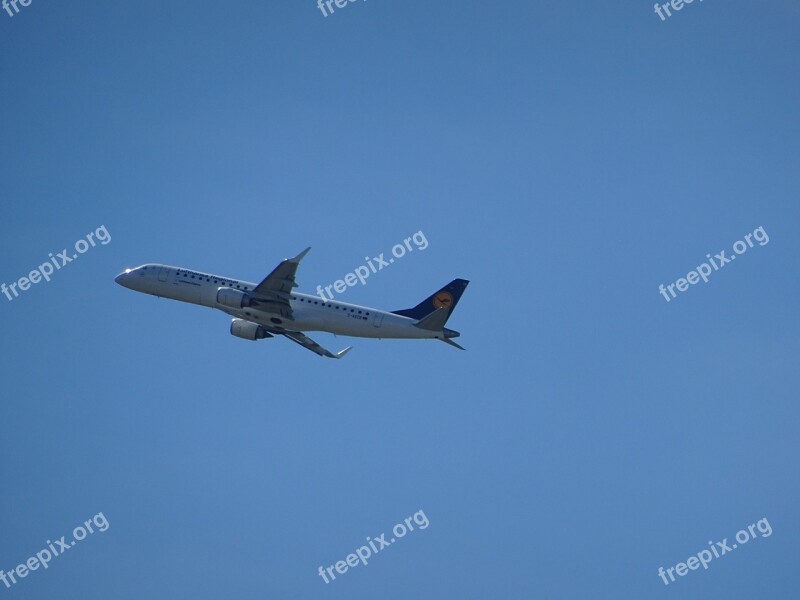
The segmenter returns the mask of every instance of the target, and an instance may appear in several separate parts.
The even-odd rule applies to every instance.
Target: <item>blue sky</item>
[[[9,284],[103,225],[112,236],[11,302],[0,296],[4,349],[0,427],[0,569],[8,571],[101,511],[110,524],[0,594],[7,597],[153,598],[622,598],[791,597],[800,530],[798,507],[798,206],[800,9],[792,2],[696,1],[662,23],[649,3],[356,1],[324,18],[312,0],[224,5],[199,1],[64,4],[35,0],[12,18],[0,11],[1,282]],[[228,318],[219,312],[133,293],[112,281],[123,268],[156,261],[258,282],[282,259],[312,246],[298,273],[299,291],[313,292],[420,230],[430,243],[343,294],[342,300],[390,309],[409,308],[456,276],[472,281],[448,325],[462,332],[465,353],[436,342],[355,340],[311,334],[332,351],[355,345],[342,361],[325,360],[282,338],[250,343],[228,335]],[[317,573],[421,509],[431,522],[326,585]],[[770,239],[667,303],[657,291],[761,226]],[[774,530],[666,586],[657,574],[766,517]]]

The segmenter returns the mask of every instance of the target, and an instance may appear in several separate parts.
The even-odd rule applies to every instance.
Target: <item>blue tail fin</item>
[[[448,317],[451,315],[464,291],[469,283],[469,280],[459,279],[455,279],[413,308],[401,310],[391,311],[396,314],[417,320],[421,320],[440,308],[444,308],[449,309]]]

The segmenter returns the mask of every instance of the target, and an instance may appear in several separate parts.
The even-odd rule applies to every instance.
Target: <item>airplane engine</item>
[[[262,327],[256,323],[237,318],[232,320],[230,331],[231,334],[237,337],[253,341],[260,339],[274,337]]]
[[[218,289],[216,299],[217,303],[228,308],[241,309],[250,306],[250,297],[244,292],[231,288],[222,287]]]

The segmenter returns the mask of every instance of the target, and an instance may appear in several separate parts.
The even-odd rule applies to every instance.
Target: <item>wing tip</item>
[[[311,247],[309,246],[295,257],[291,259],[289,259],[293,262],[298,262],[302,260],[305,256],[311,249]]]
[[[352,348],[354,346],[348,346],[334,355],[335,358],[339,359],[346,355]]]

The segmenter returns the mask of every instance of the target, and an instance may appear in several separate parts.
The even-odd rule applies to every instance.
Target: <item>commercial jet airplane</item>
[[[259,284],[247,282],[160,264],[148,264],[126,270],[114,279],[118,284],[138,292],[218,309],[233,316],[229,332],[240,339],[257,340],[282,335],[321,356],[338,359],[345,355],[351,347],[332,353],[304,335],[304,331],[322,331],[351,337],[405,339],[438,339],[458,348],[464,349],[451,339],[460,336],[459,332],[447,329],[445,325],[469,282],[457,278],[413,308],[389,312],[367,307],[324,299],[318,296],[291,292],[297,285],[295,278],[297,267],[310,248],[293,258],[284,260]]]

